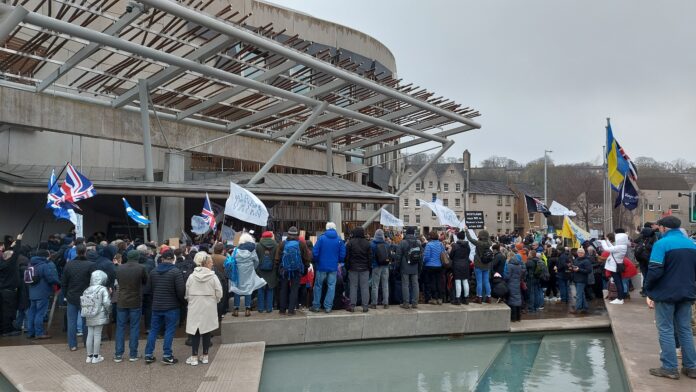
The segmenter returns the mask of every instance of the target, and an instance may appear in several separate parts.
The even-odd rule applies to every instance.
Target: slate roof
[[[514,194],[508,185],[504,182],[500,181],[478,180],[470,180],[469,193],[484,194],[503,195],[507,195],[514,196]]]
[[[539,198],[543,198],[543,191],[539,190],[535,185],[526,183],[513,183],[512,186],[513,189],[517,189],[520,193],[528,195],[534,197]]]
[[[464,178],[466,178],[466,172],[463,163],[459,162],[457,163],[436,163],[432,165],[429,170],[433,170],[438,178],[442,177],[446,172],[451,167],[458,172],[458,174]],[[405,167],[405,171],[411,170],[414,174],[426,164],[410,164]],[[426,175],[424,174],[421,178],[422,178]]]
[[[638,178],[638,187],[642,190],[669,190],[688,191],[690,188],[685,178],[677,175],[665,175],[644,177],[639,175]]]

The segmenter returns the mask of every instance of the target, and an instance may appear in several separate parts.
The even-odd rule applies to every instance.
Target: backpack
[[[274,262],[273,263],[273,258],[269,249],[264,247],[263,255],[259,268],[260,271],[272,271]]]
[[[80,298],[81,311],[82,317],[87,318],[92,318],[97,316],[99,312],[100,308],[100,302],[98,296],[99,290],[93,290],[87,289]]]
[[[545,281],[549,279],[548,270],[544,269],[545,263],[541,260],[537,260],[533,262],[535,263],[533,274],[534,277],[539,280]]]
[[[651,251],[651,247],[652,238],[644,238],[638,245],[635,250],[634,253],[636,260],[642,263],[646,263],[649,262],[650,255]]]
[[[488,264],[492,262],[494,258],[494,254],[492,250],[490,248],[486,248],[480,257],[481,263],[486,264]]]
[[[408,264],[418,264],[421,262],[422,258],[422,249],[418,243],[412,244],[414,243],[409,243],[410,247],[408,251],[408,256],[407,260]]]
[[[385,243],[378,243],[376,246],[376,250],[375,254],[377,265],[382,266],[389,265],[391,262],[391,260],[389,252]]]
[[[35,285],[39,283],[40,279],[38,275],[37,271],[34,266],[28,266],[24,272],[24,276],[23,276],[25,285],[26,284]]]
[[[302,260],[299,241],[295,240],[292,240],[285,243],[281,261],[281,267],[286,275],[289,276],[295,273],[299,273],[299,275],[304,275],[304,267]]]

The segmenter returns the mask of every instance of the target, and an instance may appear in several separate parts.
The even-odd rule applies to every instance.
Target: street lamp
[[[547,191],[547,169],[548,157],[548,153],[553,153],[553,151],[551,150],[544,150],[544,203],[548,208]],[[548,219],[545,215],[545,225],[548,232]]]

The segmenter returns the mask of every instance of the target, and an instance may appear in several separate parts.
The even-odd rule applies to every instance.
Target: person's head
[[[167,250],[161,255],[160,262],[163,263],[174,263],[175,259],[175,257],[174,252],[170,249],[171,250]]]
[[[492,250],[495,252],[499,252],[500,250],[500,245],[497,243],[496,243],[492,245]]]
[[[428,233],[428,240],[437,240],[439,239],[439,235],[438,235],[437,231],[433,230]]]
[[[374,236],[374,240],[376,241],[380,241],[384,242],[385,241],[385,237],[384,233],[382,229],[377,229],[375,232]]]
[[[245,243],[254,243],[254,239],[252,235],[248,233],[243,233],[240,237],[239,241],[239,245],[241,245]]]
[[[224,250],[224,244],[219,242],[215,244],[213,248],[213,253],[216,254],[222,254],[222,253]]]
[[[580,258],[584,257],[586,253],[584,248],[581,247],[577,249],[577,256]]]
[[[657,225],[660,232],[664,233],[670,230],[676,230],[680,229],[681,225],[681,220],[676,217],[672,216],[666,216],[657,221]]]
[[[336,230],[336,224],[333,222],[327,222],[326,225],[326,230]]]
[[[144,244],[141,244],[136,247],[136,250],[142,254],[144,256],[148,256],[150,253],[149,248],[148,246]]]
[[[534,249],[532,249],[528,251],[528,258],[531,259],[536,258],[537,254],[536,250]]]
[[[114,255],[112,260],[115,265],[119,265],[122,264],[122,255],[119,253],[114,254]]]
[[[293,239],[297,239],[298,235],[299,235],[299,231],[296,226],[291,226],[288,230],[288,238]]]
[[[85,245],[81,243],[81,244],[76,245],[75,250],[76,248],[76,253],[77,257],[84,258],[86,254],[87,250],[86,246]]]
[[[606,236],[608,241],[613,242],[615,241],[615,234],[613,233],[608,233]]]
[[[205,252],[201,251],[196,253],[193,260],[197,267],[204,267],[210,269],[211,269],[212,265],[212,258]]]
[[[466,237],[466,235],[464,231],[459,231],[457,234],[457,238],[460,240],[464,240]]]
[[[415,228],[411,226],[412,227],[407,227],[405,232],[407,236],[408,235],[415,235]]]

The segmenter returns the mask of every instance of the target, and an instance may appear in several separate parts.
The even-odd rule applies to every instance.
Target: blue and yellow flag
[[[611,126],[609,123],[606,128],[607,132],[607,149],[606,154],[608,177],[612,187],[616,191],[620,191],[625,178],[631,167],[621,151],[621,147],[617,141],[613,136]]]

